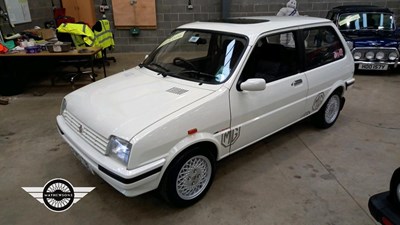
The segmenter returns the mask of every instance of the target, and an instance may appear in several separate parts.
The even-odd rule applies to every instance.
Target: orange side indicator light
[[[198,132],[197,128],[193,128],[193,129],[188,130],[188,135],[190,135],[194,134]]]

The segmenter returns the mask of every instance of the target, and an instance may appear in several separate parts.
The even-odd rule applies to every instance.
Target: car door
[[[254,48],[240,75],[237,87],[231,89],[230,93],[231,109],[231,134],[230,136],[231,152],[236,151],[295,122],[304,116],[305,110],[305,103],[308,87],[308,83],[304,73],[299,72],[300,63],[300,50],[297,43],[297,31],[287,32],[277,33],[261,37]],[[266,88],[261,91],[241,91],[239,87],[241,83],[253,78],[261,78],[265,80],[266,84]]]

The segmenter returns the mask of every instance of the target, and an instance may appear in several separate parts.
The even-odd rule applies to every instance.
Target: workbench
[[[0,54],[0,78],[1,86],[9,88],[8,84],[4,83],[8,81],[14,83],[21,83],[20,85],[14,84],[17,88],[21,89],[21,86],[30,78],[26,71],[29,70],[28,67],[32,67],[32,71],[37,72],[41,70],[47,71],[52,68],[52,64],[55,64],[60,61],[76,60],[89,59],[92,72],[94,76],[94,70],[96,55],[103,49],[100,47],[86,47],[84,48],[74,49],[67,52],[53,52],[43,51],[36,53],[26,53],[25,51],[11,52],[4,54]],[[106,77],[106,72],[104,60],[101,60],[101,65],[103,68],[104,77]]]

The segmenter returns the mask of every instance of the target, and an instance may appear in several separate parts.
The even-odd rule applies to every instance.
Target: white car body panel
[[[224,148],[219,145],[220,134],[224,133],[218,131],[229,130],[230,123],[229,100],[229,90],[222,87],[221,89],[206,97],[194,103],[182,110],[174,113],[148,127],[134,138],[132,149],[144,149],[138,153],[134,152],[128,167],[139,166],[148,162],[160,155],[160,152],[174,156],[187,147],[197,142],[204,141],[210,141],[217,145],[219,149],[219,157],[228,153],[230,148]],[[193,135],[188,135],[189,129],[198,129],[197,133]]]
[[[232,129],[240,129],[240,136],[236,142],[232,144],[232,152],[265,136],[274,132],[283,126],[299,119],[304,115],[308,84],[304,74],[300,73],[283,79],[268,83],[265,90],[253,92],[239,91],[235,89],[231,89],[231,103],[232,125]],[[291,85],[297,80],[304,81],[298,86]]]
[[[144,69],[133,68],[111,77],[106,80],[93,83],[70,94],[66,99],[70,106],[68,110],[74,115],[79,115],[80,120],[106,138],[111,134],[117,135],[125,139],[129,140],[143,129],[158,120],[212,93],[212,91],[204,88],[195,88],[185,85],[185,82],[178,83],[169,81],[174,79],[166,78]],[[181,95],[167,92],[173,88],[187,91]]]

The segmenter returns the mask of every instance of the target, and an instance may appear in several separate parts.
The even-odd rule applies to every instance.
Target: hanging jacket
[[[107,20],[99,20],[93,27],[93,29],[95,40],[94,46],[102,47],[102,49],[109,48],[107,47],[112,47],[115,45],[112,32],[111,31],[110,26],[110,22]]]
[[[76,47],[77,46],[83,47],[82,38],[78,36],[83,36],[83,41],[86,45],[91,46],[93,46],[95,37],[93,32],[88,25],[84,24],[74,23],[63,23],[57,28],[57,32],[73,34],[71,36],[73,40]],[[75,41],[76,41],[78,42],[76,44]]]

